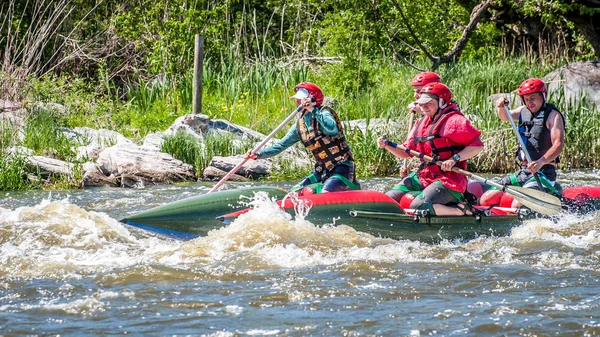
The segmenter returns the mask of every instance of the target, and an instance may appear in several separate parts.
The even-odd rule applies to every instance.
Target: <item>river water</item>
[[[79,336],[83,335],[190,336],[590,336],[600,335],[600,214],[582,216],[562,215],[554,222],[547,220],[530,220],[517,227],[507,237],[482,237],[469,241],[444,241],[438,244],[384,239],[357,232],[347,226],[319,227],[300,219],[291,220],[275,206],[261,207],[261,211],[201,238],[185,242],[167,239],[118,223],[120,218],[154,206],[207,192],[212,184],[195,183],[131,189],[104,188],[66,191],[3,192],[0,207],[0,336]],[[566,186],[595,184],[600,176],[598,171],[570,172]],[[395,183],[394,179],[374,179],[361,182],[364,188],[383,190]]]

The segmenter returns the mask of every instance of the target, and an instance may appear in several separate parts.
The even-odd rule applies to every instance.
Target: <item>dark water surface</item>
[[[4,192],[0,204],[0,336],[99,335],[169,336],[590,336],[600,335],[600,214],[582,216],[560,215],[557,221],[531,220],[517,227],[507,237],[482,237],[469,241],[445,241],[439,244],[384,239],[357,232],[347,226],[316,226],[301,219],[291,219],[273,204],[266,205],[254,214],[201,238],[186,242],[173,241],[122,225],[117,221],[130,214],[169,202],[207,192],[212,184],[196,183],[187,185],[157,186],[141,189],[97,189],[66,191]],[[596,171],[570,172],[563,185],[596,185],[600,174]],[[362,182],[364,188],[383,190],[395,183],[395,179],[374,179]]]

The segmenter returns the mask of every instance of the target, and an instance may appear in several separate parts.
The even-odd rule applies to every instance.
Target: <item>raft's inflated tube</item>
[[[210,230],[224,226],[222,222],[218,221],[217,217],[233,210],[247,207],[239,204],[241,197],[252,198],[256,192],[266,192],[270,197],[274,197],[280,199],[287,195],[287,191],[274,187],[260,186],[248,188],[221,191],[197,196],[181,200],[157,207],[129,216],[119,221],[123,223],[148,230],[152,230],[152,228],[174,232],[188,233],[195,235],[206,235]],[[156,230],[158,234],[164,234]]]
[[[415,198],[415,196],[420,192],[414,191],[416,192],[408,192],[402,196],[399,202],[400,207],[403,209],[409,209],[412,202]]]

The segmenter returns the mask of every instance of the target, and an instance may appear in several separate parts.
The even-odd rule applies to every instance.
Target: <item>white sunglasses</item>
[[[294,96],[290,97],[293,99],[300,99],[307,98],[311,96],[309,92],[304,88],[298,88]]]

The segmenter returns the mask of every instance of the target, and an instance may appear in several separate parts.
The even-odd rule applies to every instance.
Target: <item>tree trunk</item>
[[[593,15],[589,16],[585,16],[577,15],[577,13],[568,13],[570,14],[565,16],[568,20],[573,22],[585,37],[592,47],[593,48],[596,59],[600,60],[600,23],[600,14],[597,13]]]

